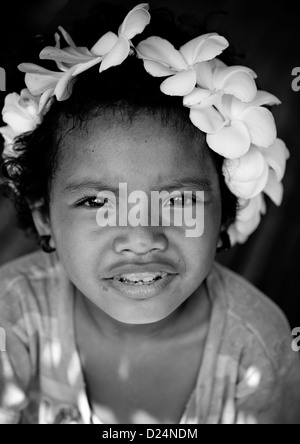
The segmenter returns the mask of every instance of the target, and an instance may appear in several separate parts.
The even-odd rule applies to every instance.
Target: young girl
[[[103,32],[99,32],[99,23],[95,18],[97,37],[85,47],[77,46],[63,28],[55,37],[56,46],[44,48],[40,55],[50,69],[27,63],[18,66],[25,76],[27,89],[7,96],[2,115],[7,126],[0,129],[4,139],[3,161],[7,184],[16,204],[21,223],[39,237],[42,250],[5,265],[0,272],[0,326],[6,333],[6,351],[0,353],[0,423],[191,424],[300,423],[300,357],[291,350],[292,336],[286,319],[274,304],[246,281],[215,262],[216,252],[227,249],[236,242],[243,243],[259,224],[262,213],[266,212],[265,195],[280,205],[283,179],[288,152],[283,142],[276,138],[276,127],[270,111],[264,106],[279,103],[275,96],[257,90],[254,71],[240,66],[227,67],[219,58],[228,45],[227,39],[216,34],[205,34],[190,41],[168,19],[158,14],[151,25],[148,4],[140,4],[120,19],[118,10],[102,18]],[[173,222],[179,214],[186,216],[189,209],[204,219],[204,234],[193,237],[186,235],[193,219],[184,218],[181,225]],[[126,185],[127,192],[150,197],[137,211],[129,198],[125,208],[120,190]],[[163,192],[158,224],[152,224],[151,192]],[[132,223],[132,215],[149,214],[149,223]],[[171,216],[169,225],[162,218],[162,209],[169,209]],[[78,28],[83,41],[87,35],[84,28]]]

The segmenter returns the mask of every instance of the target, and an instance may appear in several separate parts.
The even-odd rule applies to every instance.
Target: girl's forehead
[[[123,177],[128,182],[128,178],[137,177],[155,180],[162,176],[191,175],[213,175],[212,163],[202,137],[196,137],[191,130],[179,128],[171,123],[169,125],[163,124],[160,118],[144,115],[135,118],[130,122],[123,122],[118,119],[111,119],[101,116],[89,121],[83,131],[75,130],[67,133],[63,140],[62,153],[59,164],[59,170],[64,174],[68,171],[68,175],[85,175],[89,172],[93,176]]]

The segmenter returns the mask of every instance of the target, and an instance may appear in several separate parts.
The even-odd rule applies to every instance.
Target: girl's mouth
[[[148,299],[159,295],[172,284],[177,277],[179,275],[165,272],[144,272],[140,273],[123,274],[106,280],[110,287],[123,296],[130,298],[128,299],[143,300]]]
[[[146,273],[139,273],[123,274],[119,276],[114,277],[113,279],[118,281],[126,285],[135,286],[147,285],[151,285],[155,282],[157,282],[161,280],[169,274],[165,272],[148,272]]]

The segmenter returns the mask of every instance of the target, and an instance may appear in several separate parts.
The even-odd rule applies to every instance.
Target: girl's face
[[[185,301],[199,289],[210,271],[216,252],[221,222],[221,197],[217,172],[200,142],[187,131],[180,131],[171,126],[163,126],[159,118],[140,116],[130,125],[123,124],[114,117],[98,117],[88,123],[86,132],[72,131],[65,136],[60,154],[59,166],[52,184],[50,196],[50,229],[60,259],[70,279],[82,294],[113,319],[128,324],[146,324],[161,321],[177,310]],[[204,233],[201,237],[186,237],[186,225],[180,226],[151,226],[151,216],[148,226],[119,226],[117,218],[117,226],[99,227],[97,214],[108,191],[118,190],[120,183],[127,184],[128,195],[134,191],[143,191],[151,202],[150,191],[205,191],[205,203],[197,202],[205,208]],[[129,280],[146,278],[160,277],[155,283],[134,285],[126,280],[122,284],[120,276]],[[179,192],[178,199],[164,203],[171,206],[181,202]],[[137,204],[128,203],[128,212]],[[110,201],[104,205],[113,205]]]

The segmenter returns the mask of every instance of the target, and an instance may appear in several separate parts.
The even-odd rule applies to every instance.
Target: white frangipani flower
[[[18,153],[14,150],[14,141],[15,139],[18,135],[13,131],[11,127],[7,125],[8,126],[0,127],[0,133],[2,136],[4,140],[4,149],[2,153],[2,158],[4,159],[8,157],[18,157]]]
[[[223,173],[227,185],[231,192],[240,198],[247,199],[251,199],[259,194],[263,191],[270,196],[275,203],[281,202],[282,194],[280,191],[283,186],[279,184],[283,179],[286,167],[286,162],[289,157],[289,152],[284,142],[280,139],[276,139],[275,144],[267,148],[262,148],[252,145],[249,151],[245,155],[238,159],[231,160],[225,158],[223,166]]]
[[[280,206],[282,202],[283,198],[283,188],[282,181],[285,173],[287,160],[289,159],[290,153],[285,144],[281,139],[276,139],[275,144],[267,149],[260,149],[265,158],[269,166],[269,174],[268,181],[264,189],[264,193],[269,196],[272,201],[278,206]]]
[[[130,11],[119,28],[118,35],[112,32],[108,32],[97,41],[97,42],[90,50],[85,47],[77,47],[70,35],[61,27],[58,28],[69,46],[63,49],[60,48],[60,37],[58,33],[55,35],[56,43],[56,47],[46,47],[40,54],[40,59],[54,60],[61,71],[66,71],[76,65],[77,69],[71,75],[76,76],[95,65],[101,63],[100,72],[104,71],[113,66],[120,65],[127,58],[130,53],[131,43],[131,39],[142,32],[150,22],[149,6],[146,2],[137,6]]]
[[[261,105],[273,105],[282,103],[275,96],[263,91],[258,91],[254,100],[249,103],[242,102],[232,95],[224,95],[217,105],[204,109],[192,107],[190,113],[190,117],[194,125],[207,134],[207,142],[210,148],[224,157],[230,159],[235,159],[241,157],[247,153],[250,148],[251,144],[266,148],[274,144],[277,133],[274,118],[271,112]]]
[[[2,112],[2,118],[5,123],[9,125],[16,135],[20,135],[26,132],[32,131],[42,122],[42,117],[39,113],[39,97],[34,97],[27,89],[23,89],[20,95],[16,93],[12,93],[7,95],[5,99],[5,103]]]
[[[119,65],[123,63],[125,59],[129,56],[130,52],[131,44],[132,46],[131,40],[137,35],[142,33],[147,25],[150,23],[151,18],[149,12],[149,4],[144,3],[135,7],[126,17],[123,23],[120,27],[118,33],[117,39],[115,44],[106,54],[101,64],[100,72],[102,72],[110,68],[110,67]],[[98,45],[100,45],[101,39]]]
[[[17,157],[17,154],[14,150],[14,142],[17,137],[25,133],[34,131],[42,121],[43,116],[47,109],[44,109],[42,113],[39,111],[40,105],[40,96],[33,96],[28,89],[23,89],[20,95],[16,93],[11,93],[6,96],[4,106],[2,112],[2,121],[7,124],[7,126],[0,128],[0,132],[4,138],[5,144],[3,155],[3,157]]]
[[[223,37],[215,33],[209,33],[192,40],[183,46],[178,50],[168,41],[159,37],[151,37],[141,42],[137,47],[138,56],[143,59],[144,65],[147,72],[155,77],[170,77],[161,84],[161,91],[167,95],[176,96],[185,96],[193,91],[197,82],[197,75],[196,68],[199,63],[211,60],[223,52],[229,45],[228,41]]]
[[[71,95],[73,86],[76,76],[96,65],[101,63],[100,72],[104,71],[113,66],[119,65],[123,63],[130,53],[131,39],[136,35],[142,32],[150,22],[149,5],[144,3],[137,6],[129,12],[119,29],[119,35],[109,32],[102,36],[94,46],[90,50],[85,47],[77,47],[69,34],[62,27],[58,27],[69,46],[63,49],[60,48],[60,38],[59,33],[55,35],[56,43],[56,47],[47,47],[40,52],[40,59],[54,60],[61,72],[52,71],[31,63],[23,63],[18,67],[20,71],[25,72],[25,83],[30,92],[35,95],[42,95],[41,103],[43,107],[54,95],[58,101],[63,101],[68,99]]]
[[[232,160],[226,158],[223,165],[223,174],[227,185],[231,192],[236,196],[243,199],[252,199],[262,192],[268,182],[269,174],[269,167],[265,158],[258,148],[252,145],[249,151],[245,155],[240,158]]]
[[[257,77],[253,70],[242,66],[236,66],[228,67],[218,59],[215,59],[210,61],[198,63],[196,66],[197,84],[196,88],[189,94],[184,97],[184,105],[196,109],[206,108],[217,104],[224,94],[232,95],[243,102],[250,102],[255,99],[257,92],[256,84],[254,79]]]
[[[41,96],[40,107],[44,107],[54,95],[58,101],[66,100],[71,96],[73,84],[76,78],[72,76],[76,69],[76,64],[66,72],[58,72],[52,71],[31,63],[23,63],[18,66],[19,70],[26,73],[25,78],[25,82],[27,87],[32,94],[36,96]]]
[[[237,216],[235,223],[230,226],[228,232],[232,246],[238,243],[242,244],[246,242],[250,235],[254,233],[258,227],[261,221],[262,215],[266,214],[266,204],[264,199],[263,192],[254,198],[249,200],[239,199],[239,203],[240,209]]]

